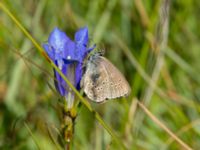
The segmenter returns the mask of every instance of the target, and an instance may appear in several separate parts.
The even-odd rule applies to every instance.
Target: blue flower
[[[43,44],[43,47],[50,58],[58,67],[62,72],[79,91],[80,87],[80,81],[82,76],[82,72],[83,72],[82,68],[83,61],[85,57],[90,51],[94,49],[94,46],[90,48],[88,48],[88,28],[86,27],[80,28],[75,34],[74,42],[62,31],[56,27],[50,34],[48,39],[48,43],[47,44]],[[61,96],[65,96],[67,98],[73,98],[74,94],[71,94],[72,92],[65,81],[64,80],[59,74],[56,70],[54,70],[55,84],[55,86],[57,90],[60,94]],[[69,92],[70,94],[72,96],[69,96]]]

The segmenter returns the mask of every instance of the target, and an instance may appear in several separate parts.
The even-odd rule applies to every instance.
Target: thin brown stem
[[[139,102],[137,102],[139,106],[148,116],[149,117],[159,126],[166,132],[178,143],[185,149],[187,150],[191,150],[193,149],[189,146],[178,137],[164,124],[155,116],[145,107],[145,105],[138,101]]]

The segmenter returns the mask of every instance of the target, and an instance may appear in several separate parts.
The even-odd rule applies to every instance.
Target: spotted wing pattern
[[[84,91],[88,97],[90,99],[96,102],[103,102],[107,99],[112,99],[128,95],[130,92],[130,87],[128,83],[124,77],[118,69],[108,60],[104,57],[100,56],[95,56],[88,62],[86,67],[86,71],[81,82],[81,86],[83,87]]]

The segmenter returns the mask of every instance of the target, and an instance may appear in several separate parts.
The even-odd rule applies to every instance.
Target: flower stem
[[[71,149],[71,145],[73,140],[74,128],[75,122],[74,124],[77,115],[75,106],[70,109],[67,108],[67,105],[64,105],[64,107],[62,107],[62,121],[61,126],[62,138],[64,141],[65,148],[66,150],[70,150]]]

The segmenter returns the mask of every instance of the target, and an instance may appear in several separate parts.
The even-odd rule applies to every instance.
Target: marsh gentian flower
[[[80,87],[80,82],[82,75],[82,68],[83,61],[85,57],[88,53],[89,51],[93,50],[94,47],[90,48],[88,48],[88,29],[89,28],[85,27],[80,29],[75,33],[75,37],[73,42],[64,32],[63,33],[60,29],[56,28],[50,33],[47,44],[43,44],[43,47],[52,61],[54,61],[54,62],[62,72],[79,91]],[[73,93],[64,80],[59,74],[56,70],[54,70],[55,84],[55,86],[60,95],[65,97],[67,101],[69,109],[71,106],[72,108],[74,98],[74,94]]]

